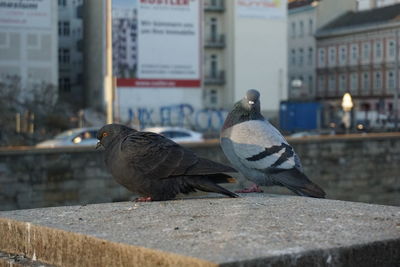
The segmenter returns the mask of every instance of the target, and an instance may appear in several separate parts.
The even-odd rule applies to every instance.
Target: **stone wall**
[[[104,165],[102,153],[91,148],[68,148],[46,149],[21,148],[17,149],[0,149],[0,210],[20,209],[52,206],[120,201],[135,198],[132,194],[116,183],[107,172]],[[400,134],[386,134],[374,135],[361,135],[312,137],[297,139],[288,139],[302,160],[306,174],[315,182],[325,189],[328,198],[373,203],[393,205],[400,205]],[[187,146],[201,156],[221,162],[228,163],[220,148],[217,139],[206,143],[197,145],[191,144]],[[285,188],[264,188],[268,192],[291,194]],[[248,185],[247,181],[241,180],[237,187]]]

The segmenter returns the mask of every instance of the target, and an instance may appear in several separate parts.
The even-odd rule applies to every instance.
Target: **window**
[[[389,43],[389,56],[392,58],[394,58],[396,53],[395,48],[395,42],[394,40],[390,40]]]
[[[335,75],[331,75],[329,76],[328,87],[329,91],[334,92],[336,89],[336,80]]]
[[[323,48],[319,48],[319,56],[318,61],[320,66],[324,66],[325,64],[325,49]]]
[[[218,74],[217,71],[218,73],[217,66],[217,56],[215,55],[211,55],[210,72],[210,76],[213,78],[217,78]]]
[[[66,64],[70,62],[70,50],[66,48],[59,48],[59,56],[58,54],[59,59],[59,63],[62,63]]]
[[[299,66],[302,66],[304,62],[304,52],[302,48],[300,48],[299,51]]]
[[[291,61],[292,65],[295,65],[296,63],[296,53],[295,49],[292,49],[291,54]]]
[[[325,79],[324,75],[320,75],[319,77],[318,75],[318,90],[320,91],[324,91],[325,87]]]
[[[308,65],[313,65],[313,48],[311,47],[309,47],[308,51],[307,62],[308,60]]]
[[[309,94],[312,95],[314,90],[314,85],[313,76],[309,75],[311,76],[308,76],[308,82]]]
[[[294,38],[296,37],[296,24],[297,23],[293,22],[291,24],[291,37]]]
[[[66,77],[62,78],[59,78],[59,90],[63,92],[70,92],[71,90],[70,78]]]
[[[27,44],[28,48],[32,48],[36,49],[39,48],[39,40],[38,35],[34,34],[28,34],[27,37]]]
[[[299,37],[303,37],[304,35],[304,25],[303,21],[300,21],[299,26]]]
[[[358,59],[358,46],[356,45],[352,45],[351,48],[351,58],[353,63],[355,63]]]
[[[210,37],[212,42],[216,42],[217,40],[217,19],[215,18],[211,18],[210,29]]]
[[[347,50],[345,46],[341,46],[339,52],[339,60],[341,64],[345,64],[346,63],[347,55]]]
[[[66,0],[58,0],[58,5],[61,6],[65,7],[66,5]]]
[[[367,61],[368,60],[370,59],[370,44],[368,43],[364,43],[363,46],[363,60]]]
[[[352,73],[351,75],[350,90],[353,92],[357,91],[358,87],[358,74],[356,73]]]
[[[377,41],[375,44],[375,58],[377,59],[381,59],[382,57],[382,45],[381,41]]]
[[[217,103],[217,90],[213,89],[211,90],[210,91],[210,103],[214,105],[218,104]]]
[[[345,74],[341,74],[340,76],[339,83],[339,91],[343,92],[347,91],[347,87],[346,83],[347,81],[346,76]]]
[[[329,65],[334,65],[336,61],[336,49],[334,47],[330,47],[332,48],[329,48]]]
[[[381,72],[375,72],[375,76],[374,83],[376,89],[380,89],[382,86],[382,81]]]
[[[393,71],[389,71],[388,74],[388,85],[389,91],[391,91],[392,92],[395,87],[395,76]]]
[[[309,19],[309,35],[312,36],[313,34],[313,30],[314,32],[313,27],[314,27],[313,24],[313,19]]]
[[[61,36],[69,36],[70,34],[70,25],[69,21],[59,21],[58,24],[58,34]]]
[[[363,88],[362,86],[363,91],[368,91],[369,89],[369,85],[370,83],[369,78],[370,80],[369,75],[366,71],[363,75]]]

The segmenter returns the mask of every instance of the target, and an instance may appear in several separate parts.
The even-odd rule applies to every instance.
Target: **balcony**
[[[223,34],[219,34],[221,35],[212,35],[207,38],[206,37],[205,43],[205,47],[208,48],[224,48],[225,46],[225,35]]]
[[[209,0],[204,3],[204,9],[205,11],[214,12],[223,12],[225,11],[224,2],[223,0]]]
[[[211,73],[207,75],[207,74],[205,75],[204,80],[204,84],[207,85],[221,85],[225,84],[225,71],[218,71],[220,72]]]

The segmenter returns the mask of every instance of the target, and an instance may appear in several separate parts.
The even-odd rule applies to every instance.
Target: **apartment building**
[[[319,1],[313,0],[291,0],[288,5],[288,79],[289,99],[294,100],[315,100],[316,96],[316,46],[315,33],[318,28],[322,27],[332,20],[338,17],[348,11],[352,11],[356,10],[357,0],[323,0]]]
[[[117,77],[135,77],[135,74],[137,66],[137,55],[138,51],[137,46],[137,9],[121,8],[113,8],[112,13],[113,20],[112,21],[112,29],[113,33],[112,35],[113,57],[113,75]]]
[[[280,100],[287,100],[287,17],[286,0],[278,1],[262,1],[263,5],[258,1],[227,1],[205,0],[205,18],[204,35],[205,39],[204,84],[205,92],[209,92],[212,100],[216,94],[217,108],[232,109],[232,104],[242,98],[248,89],[255,88],[261,92],[261,109],[266,116],[271,119],[277,119]]]
[[[58,80],[59,94],[61,98],[75,104],[79,107],[83,106],[84,102],[83,71],[83,38],[84,34],[83,25],[83,0],[58,0],[58,66],[59,76]]]
[[[56,100],[57,94],[56,90],[58,82],[58,63],[57,52],[58,48],[57,27],[58,16],[57,7],[57,2],[48,0],[26,1],[1,1],[0,10],[0,78],[1,83],[14,82],[18,82],[21,89],[21,98],[28,97],[34,88],[41,88],[45,87],[54,89],[54,97]]]
[[[204,12],[203,27],[204,31],[203,36],[204,47],[203,62],[203,71],[204,75],[203,84],[204,88],[203,95],[204,107],[217,108],[222,106],[224,91],[226,87],[226,65],[225,61],[227,44],[226,43],[226,26],[227,20],[226,9],[224,0],[206,0],[204,3]]]
[[[400,4],[356,12],[349,12],[340,17],[318,30],[316,35],[317,45],[317,99],[324,103],[325,109],[324,117],[326,122],[335,121],[341,109],[340,104],[341,98],[345,92],[349,92],[353,97],[355,105],[353,120],[363,122],[372,127],[385,127],[393,121],[396,103],[393,98],[394,90],[398,90],[399,83],[396,79],[396,67],[399,63],[396,57],[396,46],[398,47],[400,24],[397,19],[400,12]]]

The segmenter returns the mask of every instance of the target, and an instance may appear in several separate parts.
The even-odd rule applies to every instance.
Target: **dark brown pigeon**
[[[104,126],[98,131],[97,136],[99,140],[98,145],[105,147],[105,162],[108,169],[118,183],[124,186],[129,190],[142,196],[136,200],[140,201],[165,200],[172,199],[179,193],[187,194],[198,190],[223,194],[230,197],[237,197],[239,196],[218,185],[218,183],[229,183],[236,180],[223,172],[237,172],[235,169],[203,158],[198,157],[191,151],[183,147],[169,139],[159,134],[148,132],[141,132],[119,124],[109,124]]]

